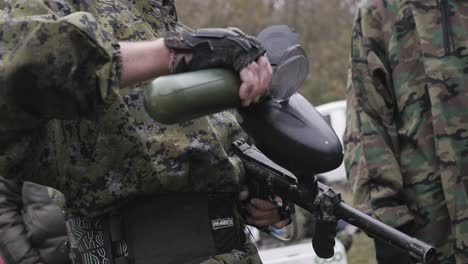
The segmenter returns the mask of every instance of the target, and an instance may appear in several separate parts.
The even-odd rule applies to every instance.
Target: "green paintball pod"
[[[150,86],[144,91],[144,105],[148,114],[156,121],[165,124],[171,124],[186,121],[240,106],[239,90],[240,84],[239,75],[231,70],[221,69],[208,69],[203,70],[161,77],[152,82]]]

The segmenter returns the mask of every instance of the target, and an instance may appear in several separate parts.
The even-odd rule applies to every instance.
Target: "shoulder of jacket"
[[[387,21],[392,20],[392,17],[397,17],[401,10],[401,8],[407,0],[362,0],[358,6],[361,16],[370,16],[376,19],[383,21]]]

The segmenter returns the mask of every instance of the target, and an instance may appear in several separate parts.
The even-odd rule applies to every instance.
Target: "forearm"
[[[170,55],[169,49],[164,44],[163,38],[158,40],[141,42],[121,42],[120,45],[122,60],[122,70],[120,83],[120,87],[126,87],[151,80],[163,75],[166,75],[170,73],[169,67]]]
[[[0,22],[0,32],[7,32],[7,28],[12,27],[15,31],[27,36],[23,39],[18,39],[15,34],[6,34],[6,38],[11,40],[10,44],[16,43],[21,47],[13,52],[14,47],[9,48],[3,56],[9,59],[2,67],[6,74],[2,88],[7,94],[11,94],[8,104],[19,106],[20,109],[53,118],[74,118],[85,115],[92,115],[94,108],[100,101],[105,100],[112,89],[125,88],[142,82],[146,82],[163,75],[169,74],[169,66],[170,54],[162,39],[142,42],[120,42],[120,61],[111,53],[118,50],[118,45],[114,51],[111,47],[111,40],[95,40],[84,34],[79,25],[70,24],[69,20],[75,21],[77,17],[86,17],[91,20],[90,14],[80,13],[54,21],[45,18],[36,20],[20,19],[7,22]],[[26,46],[26,38],[30,44],[36,42],[39,37],[36,33],[41,26],[45,28],[51,32],[43,45],[32,49]],[[54,64],[43,64],[50,58],[54,59]],[[55,32],[60,28],[68,28],[67,32]],[[115,70],[120,68],[120,83]]]

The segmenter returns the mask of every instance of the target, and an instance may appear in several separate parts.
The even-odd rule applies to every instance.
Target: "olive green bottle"
[[[240,80],[237,73],[230,70],[222,69],[208,69],[198,71],[160,77],[152,82],[150,86],[145,90],[144,99],[144,103],[146,110],[150,116],[160,123],[168,124],[172,124],[193,119],[225,110],[237,107],[240,103],[239,92]]]

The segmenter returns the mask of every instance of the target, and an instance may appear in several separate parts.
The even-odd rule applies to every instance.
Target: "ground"
[[[375,257],[374,248],[372,240],[365,234],[362,232],[354,236],[353,244],[348,252],[348,264],[376,264]]]
[[[348,264],[376,264],[375,257],[374,247],[373,242],[365,233],[361,232],[353,237],[353,243],[351,247],[348,252]],[[334,187],[342,194],[342,199],[347,203],[352,205],[352,199],[350,190],[347,184],[343,186],[338,186]]]

